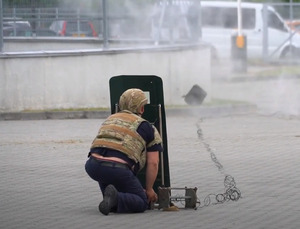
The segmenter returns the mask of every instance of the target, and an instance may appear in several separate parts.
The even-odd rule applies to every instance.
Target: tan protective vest
[[[141,169],[145,166],[146,158],[146,148],[151,146],[155,144],[160,144],[162,141],[157,129],[153,126],[155,133],[154,131],[155,139],[147,145],[144,139],[138,134],[137,130],[139,126],[142,122],[146,120],[137,115],[125,110],[121,112],[114,114],[104,121],[97,135],[92,144],[91,148],[100,147],[108,148],[120,151],[127,155],[131,159],[135,161],[135,163],[139,163]]]

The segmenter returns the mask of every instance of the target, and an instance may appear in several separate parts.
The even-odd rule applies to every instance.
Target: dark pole
[[[0,0],[0,52],[3,52],[3,11],[2,4],[2,0]]]
[[[289,10],[290,18],[290,23],[292,23],[293,19],[293,0],[290,0]],[[290,41],[290,45],[289,48],[290,46],[290,51],[292,54],[292,31],[293,30],[289,29],[290,33],[290,39],[289,43]]]
[[[35,1],[33,0],[30,1],[31,7],[31,13],[32,13],[31,17],[32,33],[33,36],[36,36],[36,16],[35,7],[35,3],[34,5]]]
[[[107,16],[107,2],[106,0],[102,0],[102,4],[103,16],[103,45],[104,49],[107,48],[108,48],[108,33]]]

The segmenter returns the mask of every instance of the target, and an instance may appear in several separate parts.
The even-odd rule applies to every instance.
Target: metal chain
[[[224,193],[216,194],[211,194],[207,195],[204,199],[204,203],[201,205],[200,199],[199,202],[199,208],[203,207],[208,206],[211,204],[221,204],[227,201],[238,201],[241,196],[241,191],[236,187],[236,183],[233,177],[225,173],[223,165],[219,162],[214,152],[210,146],[205,140],[203,134],[200,124],[201,121],[202,123],[202,119],[201,118],[197,124],[196,123],[198,137],[203,144],[208,153],[210,153],[211,160],[212,160],[220,172],[221,173],[225,176],[224,181],[225,192]]]

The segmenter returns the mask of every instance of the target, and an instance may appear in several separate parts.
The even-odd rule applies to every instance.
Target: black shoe
[[[118,199],[118,192],[114,186],[113,185],[109,185],[105,188],[103,200],[99,205],[99,210],[102,214],[107,215],[108,215],[111,210],[117,206]]]

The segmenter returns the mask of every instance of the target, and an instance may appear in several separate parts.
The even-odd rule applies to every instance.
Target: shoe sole
[[[108,215],[112,208],[112,207],[116,206],[117,202],[117,192],[116,188],[112,185],[108,185],[105,190],[104,193],[104,198],[102,202],[100,202],[99,206],[99,210],[102,214],[107,215]]]

